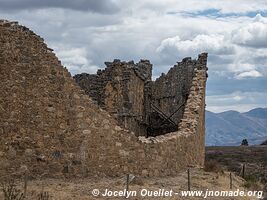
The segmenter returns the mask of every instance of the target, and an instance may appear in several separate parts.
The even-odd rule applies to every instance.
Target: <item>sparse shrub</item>
[[[140,177],[135,177],[132,181],[131,183],[134,185],[144,186],[144,183],[142,178]]]
[[[244,188],[245,187],[251,190],[258,190],[263,187],[262,186],[258,181],[254,181],[250,180],[248,182],[247,180],[244,184]]]
[[[267,183],[265,183],[263,187],[263,191],[267,193]]]
[[[23,192],[21,192],[21,190],[16,187],[15,182],[14,180],[7,180],[9,181],[2,182],[1,185],[4,196],[4,200],[24,200],[25,198]]]
[[[258,180],[256,176],[251,175],[247,175],[249,176],[246,176],[244,186],[245,187],[251,190],[255,190],[264,189],[261,187],[263,187],[259,180]]]
[[[206,162],[205,160],[205,165],[204,169],[207,173],[208,172],[223,173],[223,169],[221,165],[215,160],[207,160]]]
[[[40,192],[37,196],[37,200],[49,200],[51,197],[48,192],[44,191],[42,192]]]

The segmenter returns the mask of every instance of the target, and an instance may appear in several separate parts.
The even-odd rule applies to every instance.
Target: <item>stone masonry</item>
[[[105,62],[107,68],[103,70],[98,70],[97,74],[78,74],[73,77],[81,87],[99,106],[113,115],[120,125],[136,133],[139,133],[138,136],[145,135],[146,129],[146,108],[144,104],[146,96],[145,89],[151,81],[152,71],[152,66],[148,60],[142,60],[135,65],[133,61],[129,62],[122,62],[119,60],[115,60],[112,62]]]
[[[145,60],[141,60],[138,64],[115,61],[107,64],[107,68],[94,75],[89,75],[90,82],[95,81],[95,88],[90,87],[84,90],[77,84],[65,67],[63,67],[51,49],[47,47],[43,39],[27,28],[15,22],[0,20],[0,154],[0,176],[10,174],[21,175],[26,169],[31,177],[41,175],[51,177],[120,176],[128,173],[143,176],[163,176],[175,174],[189,166],[202,166],[204,162],[205,112],[205,88],[207,76],[207,54],[200,54],[198,60],[185,59],[173,67],[168,74],[162,76],[154,82],[151,81],[151,64]],[[165,125],[170,128],[167,132],[158,129],[152,124],[153,120],[169,121]],[[74,78],[80,80],[79,85],[87,84],[86,79],[88,75],[81,74]],[[145,137],[149,127],[156,137]],[[177,126],[175,131],[171,131],[173,121]],[[182,107],[174,115],[173,111],[178,109],[177,105]],[[98,88],[104,88],[101,92]],[[154,132],[153,128],[160,132]],[[156,111],[159,107],[160,111]]]
[[[190,58],[185,58],[170,69],[167,75],[163,74],[156,80],[152,82],[152,66],[148,60],[142,60],[135,65],[133,61],[129,62],[122,62],[119,60],[105,63],[107,67],[103,70],[98,70],[97,74],[78,74],[73,77],[81,87],[99,106],[113,115],[120,125],[129,130],[134,132],[136,136],[155,136],[165,134],[169,132],[173,132],[178,130],[178,124],[183,117],[186,101],[188,97],[193,78],[195,75],[195,69],[206,69],[206,59],[207,55],[205,53],[200,55],[198,60],[193,60]]]

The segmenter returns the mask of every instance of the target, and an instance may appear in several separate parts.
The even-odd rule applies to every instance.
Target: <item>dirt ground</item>
[[[48,194],[49,198],[42,197],[38,199],[44,200],[90,200],[97,199],[95,200],[104,199],[125,199],[125,196],[121,197],[104,197],[105,190],[116,191],[126,189],[126,177],[114,178],[99,178],[74,179],[70,179],[60,180],[56,179],[34,180],[29,180],[27,188],[27,199],[31,200],[36,199],[41,192]],[[129,191],[136,191],[136,195],[128,198],[134,200],[145,199],[204,199],[203,197],[182,197],[180,192],[188,189],[187,174],[187,170],[174,177],[155,178],[151,177],[145,178],[134,178],[130,175]],[[221,191],[230,190],[230,183],[229,172],[217,173],[206,172],[202,169],[191,169],[191,191],[199,190],[203,191],[210,190],[216,190]],[[143,188],[144,195],[146,190],[153,191],[165,190],[165,191],[169,192],[169,196],[154,197],[142,197],[140,194]],[[244,183],[240,177],[233,175],[233,190],[245,190],[242,186]],[[249,199],[247,200],[257,199],[254,197],[245,198],[243,197],[208,197],[206,199]],[[17,183],[17,187],[23,192],[23,181]],[[97,197],[93,196],[92,192],[98,193],[96,189],[98,189],[100,193]],[[4,199],[2,190],[0,194],[0,199]],[[170,191],[173,190],[172,196],[170,196]]]

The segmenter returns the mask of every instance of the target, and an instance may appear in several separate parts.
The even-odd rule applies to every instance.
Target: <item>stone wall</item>
[[[165,135],[149,138],[137,137],[130,131],[120,127],[115,119],[107,112],[99,107],[76,83],[67,70],[61,64],[51,49],[46,46],[42,39],[27,28],[19,25],[15,22],[0,21],[0,134],[0,175],[14,174],[21,175],[26,169],[34,179],[40,175],[52,177],[93,176],[121,176],[127,173],[144,176],[162,176],[175,174],[189,165],[203,165],[204,159],[204,121],[206,70],[206,54],[202,54],[199,60],[204,64],[194,69],[194,75],[184,110],[183,118],[179,124],[179,130]],[[122,87],[122,83],[115,83],[115,87]],[[127,85],[128,89],[132,90],[131,86]]]
[[[169,132],[173,132],[178,130],[178,124],[183,116],[185,106],[195,72],[195,68],[206,66],[206,62],[202,63],[202,59],[194,60],[188,57],[179,62],[171,68],[167,74],[163,74],[153,82],[151,76],[152,66],[149,61],[142,60],[136,64],[132,62],[122,62],[119,60],[105,63],[107,67],[103,70],[99,70],[96,74],[78,74],[73,77],[81,88],[104,109],[114,116],[121,126],[129,130],[134,132],[136,136],[155,136],[165,134]],[[206,53],[199,56],[206,57]]]
[[[141,135],[145,135],[146,129],[145,122],[146,118],[145,105],[145,86],[147,81],[151,80],[152,66],[148,60],[142,60],[135,65],[133,61],[129,62],[122,62],[116,59],[112,62],[105,62],[107,67],[103,70],[98,70],[97,74],[78,74],[74,76],[74,78],[81,88],[102,108],[112,114],[119,123],[123,127]]]

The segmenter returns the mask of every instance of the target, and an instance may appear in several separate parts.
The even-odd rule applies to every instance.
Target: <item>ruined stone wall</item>
[[[206,66],[206,54],[200,54],[198,60],[193,60],[189,57],[185,58],[180,62],[179,62],[170,69],[167,74],[163,74],[152,83],[151,102],[153,105],[150,110],[150,119],[149,123],[151,128],[154,129],[154,135],[162,134],[163,133],[176,131],[178,128],[178,124],[182,118],[184,112],[185,106],[192,84],[192,80],[195,75],[195,68],[201,68]],[[167,118],[171,120],[172,124],[166,124],[166,121],[163,117],[163,120],[157,120],[157,115],[154,111],[154,106],[159,110],[166,115]],[[166,127],[162,127],[165,121]]]
[[[161,110],[175,122],[178,123],[181,118],[182,118],[184,109],[185,106],[182,106],[186,101],[188,96],[194,74],[194,70],[198,61],[199,60],[191,60],[191,58],[186,58],[179,62],[170,69],[167,74],[163,74],[153,82],[152,89],[152,103],[156,105]],[[182,107],[179,111],[175,112],[181,105]]]
[[[178,130],[178,124],[183,116],[185,105],[195,72],[194,69],[204,65],[201,58],[194,60],[190,58],[185,58],[169,70],[167,74],[163,74],[153,82],[151,78],[152,65],[148,62],[143,60],[136,64],[132,62],[121,62],[119,59],[112,62],[106,62],[107,68],[103,70],[99,70],[96,74],[78,74],[73,77],[81,87],[91,97],[104,109],[114,116],[121,126],[134,132],[136,136],[155,136],[165,134],[169,132],[173,132]],[[199,56],[205,56],[204,54]]]
[[[189,166],[203,166],[204,162],[204,135],[205,129],[204,125],[205,111],[205,95],[206,69],[204,68],[195,71],[195,75],[192,81],[192,85],[189,91],[189,95],[185,106],[183,118],[179,124],[179,131],[178,131],[155,137],[151,137],[147,138],[143,137],[136,138],[133,134],[127,134],[122,130],[115,140],[108,138],[116,136],[111,134],[96,142],[104,142],[105,148],[93,155],[102,159],[99,160],[92,160],[92,167],[94,162],[98,162],[98,165],[102,168],[96,168],[95,172],[106,174],[105,173],[108,169],[113,175],[118,175],[122,174],[118,170],[128,173],[138,174],[144,176],[159,176],[172,175]],[[110,145],[110,140],[115,142],[114,146]],[[111,165],[102,165],[103,161]],[[95,148],[99,148],[98,144]],[[121,157],[119,160],[117,156]]]
[[[105,63],[107,67],[103,70],[98,70],[97,74],[78,74],[73,77],[83,90],[104,109],[114,116],[121,126],[134,132],[139,136],[141,135],[145,135],[146,129],[145,123],[146,121],[145,92],[145,88],[147,81],[151,80],[152,66],[148,60],[142,60],[138,63],[134,64],[134,62],[122,62],[116,59],[112,62],[107,62]]]
[[[14,22],[0,21],[0,136],[0,176],[14,173],[20,176],[25,169],[29,169],[29,176],[35,177],[42,174],[49,177],[96,176],[122,176],[128,173],[145,176],[162,176],[175,174],[189,165],[203,165],[204,159],[204,123],[206,68],[206,64],[203,60],[203,66],[196,69],[185,108],[183,118],[179,125],[179,131],[152,138],[137,137],[129,131],[118,126],[117,121],[92,101],[76,83],[67,70],[60,63],[53,52],[43,42],[41,38],[25,27],[21,26]]]

